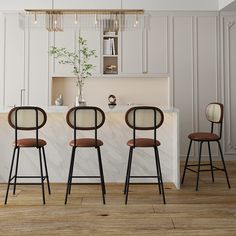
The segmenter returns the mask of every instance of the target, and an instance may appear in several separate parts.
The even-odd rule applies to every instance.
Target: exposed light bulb
[[[95,25],[99,24],[98,23],[97,14],[95,14]]]
[[[139,24],[138,14],[137,16],[136,14],[135,21],[135,25]]]
[[[77,26],[78,22],[78,17],[76,13],[75,15],[75,19],[74,24],[76,24]]]
[[[34,24],[37,24],[38,23],[37,18],[36,12],[35,11],[34,18]]]

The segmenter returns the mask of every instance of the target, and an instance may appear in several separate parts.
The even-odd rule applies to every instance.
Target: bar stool
[[[125,203],[127,205],[129,189],[130,182],[130,178],[157,178],[158,182],[159,192],[163,196],[163,200],[164,204],[166,203],[162,177],[160,162],[158,148],[160,146],[160,142],[156,138],[156,131],[162,124],[164,120],[164,114],[159,108],[150,106],[140,106],[136,107],[132,107],[126,112],[125,119],[126,123],[133,131],[133,139],[129,140],[126,144],[130,147],[129,154],[124,191],[124,194],[126,194]],[[154,148],[155,162],[156,166],[157,176],[131,176],[131,168],[133,152],[135,148]],[[136,130],[153,130],[153,139],[149,138],[136,138]]]
[[[10,170],[8,183],[7,190],[5,198],[5,205],[7,202],[10,185],[14,185],[13,192],[14,196],[16,189],[16,185],[24,184],[33,185],[41,185],[42,189],[43,204],[45,204],[44,179],[48,180],[47,181],[48,191],[51,195],[47,166],[45,153],[44,146],[47,144],[45,140],[39,138],[38,130],[46,124],[47,116],[44,110],[38,107],[28,106],[22,106],[20,107],[16,107],[11,110],[8,115],[8,121],[10,125],[15,131],[15,137],[13,155]],[[18,171],[19,157],[21,147],[22,148],[37,148],[39,152],[40,172],[40,176],[21,176],[17,175]],[[18,139],[18,131],[35,131],[35,138],[30,138]],[[41,178],[41,183],[17,183],[17,178]],[[15,168],[15,173],[13,177],[12,174],[16,150],[17,154]],[[42,155],[43,157],[46,175],[43,174]],[[14,180],[14,184],[10,182]]]
[[[105,114],[100,108],[96,107],[88,106],[83,107],[75,107],[70,109],[67,114],[66,118],[68,124],[73,130],[74,139],[70,141],[69,145],[72,147],[71,159],[70,163],[68,179],[66,194],[65,199],[65,204],[67,204],[68,193],[70,194],[72,185],[80,184],[78,183],[72,183],[72,178],[100,178],[101,182],[101,188],[102,192],[103,204],[105,204],[105,195],[106,193],[104,177],[102,163],[100,147],[104,144],[101,140],[97,138],[97,130],[104,124],[105,120]],[[76,148],[95,148],[97,151],[99,168],[100,176],[73,176],[73,172],[75,155]],[[77,130],[86,131],[94,130],[94,138],[77,138]]]
[[[223,108],[224,110],[223,104],[219,103],[211,103],[207,105],[206,110],[206,116],[207,120],[211,122],[211,131],[209,132],[203,132],[191,133],[188,137],[190,140],[187,156],[184,169],[182,180],[183,185],[184,181],[186,170],[189,170],[193,172],[197,173],[196,187],[196,191],[198,191],[199,181],[199,175],[201,171],[207,171],[211,171],[212,180],[214,183],[214,171],[220,170],[225,172],[225,174],[228,186],[230,189],[230,185],[228,176],[221,147],[220,140],[222,135],[223,113]],[[217,142],[219,149],[222,162],[224,168],[220,168],[213,166],[212,161],[210,142]],[[190,155],[191,147],[193,141],[200,143],[199,154],[198,164],[196,164],[188,165],[189,155]],[[208,145],[209,156],[210,162],[209,164],[201,164],[201,159],[202,145],[205,141]],[[219,135],[214,133],[214,125],[218,125],[219,127]],[[200,169],[201,166],[210,166],[210,169],[208,170],[203,169],[203,170]],[[197,166],[198,170],[196,171],[188,167],[192,167],[193,166]]]

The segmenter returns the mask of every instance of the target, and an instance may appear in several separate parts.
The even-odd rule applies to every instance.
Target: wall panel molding
[[[231,77],[231,53],[233,53],[231,49],[231,31],[236,25],[236,20],[229,20],[226,24],[226,34],[225,47],[226,51],[225,55],[227,59],[226,58],[225,73],[225,77],[227,86],[226,87],[227,91],[225,91],[225,96],[227,96],[227,98],[226,98],[228,110],[227,111],[227,132],[226,137],[227,135],[227,140],[225,140],[225,145],[231,150],[227,150],[227,154],[236,154],[236,145],[234,142],[233,144],[232,135],[231,129],[233,128],[232,121],[232,103],[231,82],[232,78]]]

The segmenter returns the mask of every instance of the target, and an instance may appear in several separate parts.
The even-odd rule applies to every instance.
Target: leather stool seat
[[[101,140],[97,139],[97,143],[96,145],[96,140],[92,138],[79,138],[81,139],[76,139],[75,146],[78,147],[96,147],[100,146],[99,147],[103,145],[103,142]],[[69,144],[70,146],[74,147],[74,140],[71,140]]]
[[[196,133],[191,133],[188,137],[189,139],[197,141],[216,141],[220,139],[219,136],[213,133],[205,132],[200,132]]]
[[[160,146],[160,142],[157,140],[152,139],[148,138],[138,138],[136,139],[135,140],[135,147],[155,147]],[[128,146],[133,147],[134,145],[134,140],[132,139],[128,141],[127,144]]]
[[[23,139],[18,139],[16,142],[16,146],[19,147],[37,147],[37,140],[34,138],[27,138]],[[47,143],[46,141],[42,139],[38,139],[38,147],[44,147]],[[15,142],[13,144],[15,147]]]

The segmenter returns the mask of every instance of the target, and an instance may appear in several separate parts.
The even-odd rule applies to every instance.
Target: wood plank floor
[[[17,193],[14,197],[11,192],[9,196],[9,200],[7,206],[3,205],[6,187],[4,184],[0,185],[0,235],[108,235],[176,235],[181,236],[185,235],[189,236],[194,235],[215,235],[219,236],[230,235],[236,236],[236,162],[227,162],[228,170],[232,189],[228,190],[223,172],[215,172],[215,183],[212,183],[210,173],[202,172],[200,178],[200,188],[198,192],[195,192],[195,183],[196,175],[191,172],[187,173],[185,182],[180,191],[167,186],[165,187],[167,204],[163,205],[161,196],[158,193],[158,188],[153,185],[131,185],[128,205],[124,205],[124,197],[122,193],[123,185],[117,184],[107,184],[107,194],[106,198],[107,204],[103,205],[99,186],[73,186],[72,193],[69,197],[68,204],[64,205],[65,184],[52,184],[52,196],[46,196],[46,206],[42,205],[41,192],[40,186],[18,186]]]

